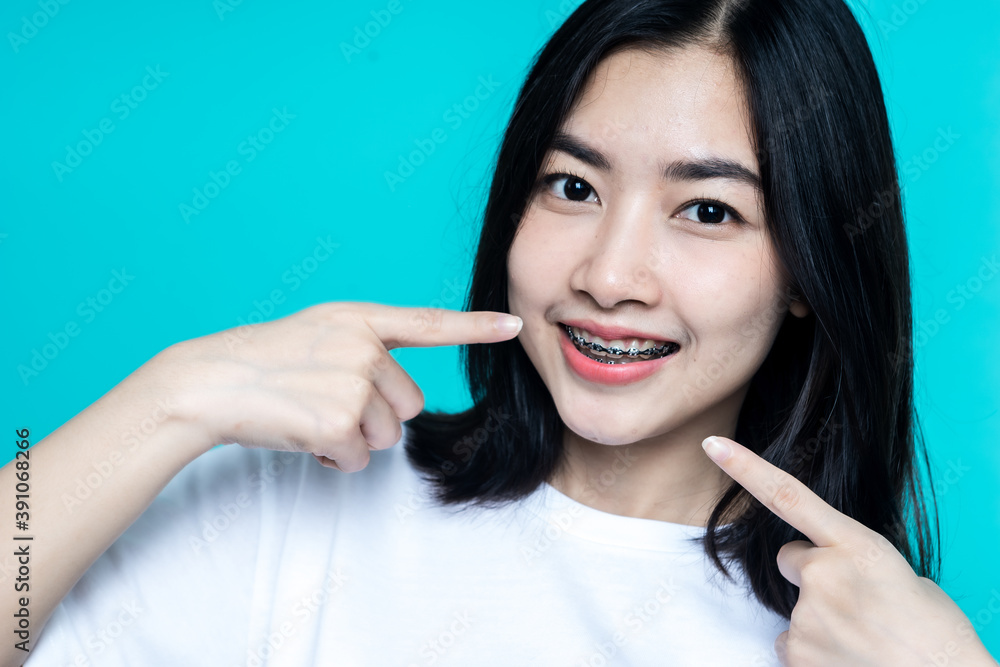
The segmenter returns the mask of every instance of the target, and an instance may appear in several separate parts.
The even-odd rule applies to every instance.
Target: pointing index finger
[[[766,461],[745,447],[727,438],[713,436],[702,441],[703,447],[708,455],[731,477],[778,517],[807,536],[812,543],[819,547],[845,543],[860,524],[832,507],[794,476]]]
[[[488,311],[459,311],[428,307],[398,307],[369,304],[363,315],[364,319],[387,348],[439,346],[499,342],[513,338],[521,330],[522,322],[519,317],[503,313]]]

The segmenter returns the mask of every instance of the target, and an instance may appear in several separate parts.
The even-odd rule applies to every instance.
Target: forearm
[[[179,415],[175,398],[145,365],[86,409],[28,450],[27,469],[13,461],[0,469],[0,517],[8,523],[5,549],[0,559],[9,575],[0,596],[4,641],[0,649],[0,665],[20,665],[27,655],[14,646],[22,598],[28,599],[29,648],[33,647],[42,627],[60,601],[101,554],[139,517],[165,485],[187,464],[212,446],[200,431]],[[27,530],[16,529],[17,494],[27,508]],[[19,566],[27,560],[30,575],[17,582]],[[24,472],[28,472],[27,487],[16,485],[25,479]]]

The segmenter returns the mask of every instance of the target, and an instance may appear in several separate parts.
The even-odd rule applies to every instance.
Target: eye
[[[730,222],[741,222],[740,217],[732,209],[718,201],[704,200],[693,203],[682,209],[681,213],[689,213],[690,217],[683,215],[679,216],[690,220],[706,224],[714,225]]]
[[[544,182],[550,193],[557,197],[579,202],[588,201],[600,202],[592,186],[583,179],[574,175],[558,173],[546,176]]]

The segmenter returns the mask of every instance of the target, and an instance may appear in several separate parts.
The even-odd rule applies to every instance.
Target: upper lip
[[[585,330],[589,333],[597,336],[606,341],[631,339],[650,340],[658,342],[677,342],[663,337],[659,334],[649,333],[628,329],[622,326],[607,324],[609,325],[602,325],[590,320],[564,320],[563,324]]]

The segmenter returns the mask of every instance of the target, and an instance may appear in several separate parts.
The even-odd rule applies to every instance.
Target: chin
[[[604,415],[600,413],[591,415],[582,419],[573,419],[571,415],[567,415],[560,411],[560,416],[566,428],[586,440],[599,444],[612,446],[629,445],[647,437],[634,424],[635,422],[625,417],[618,419],[601,419]]]

